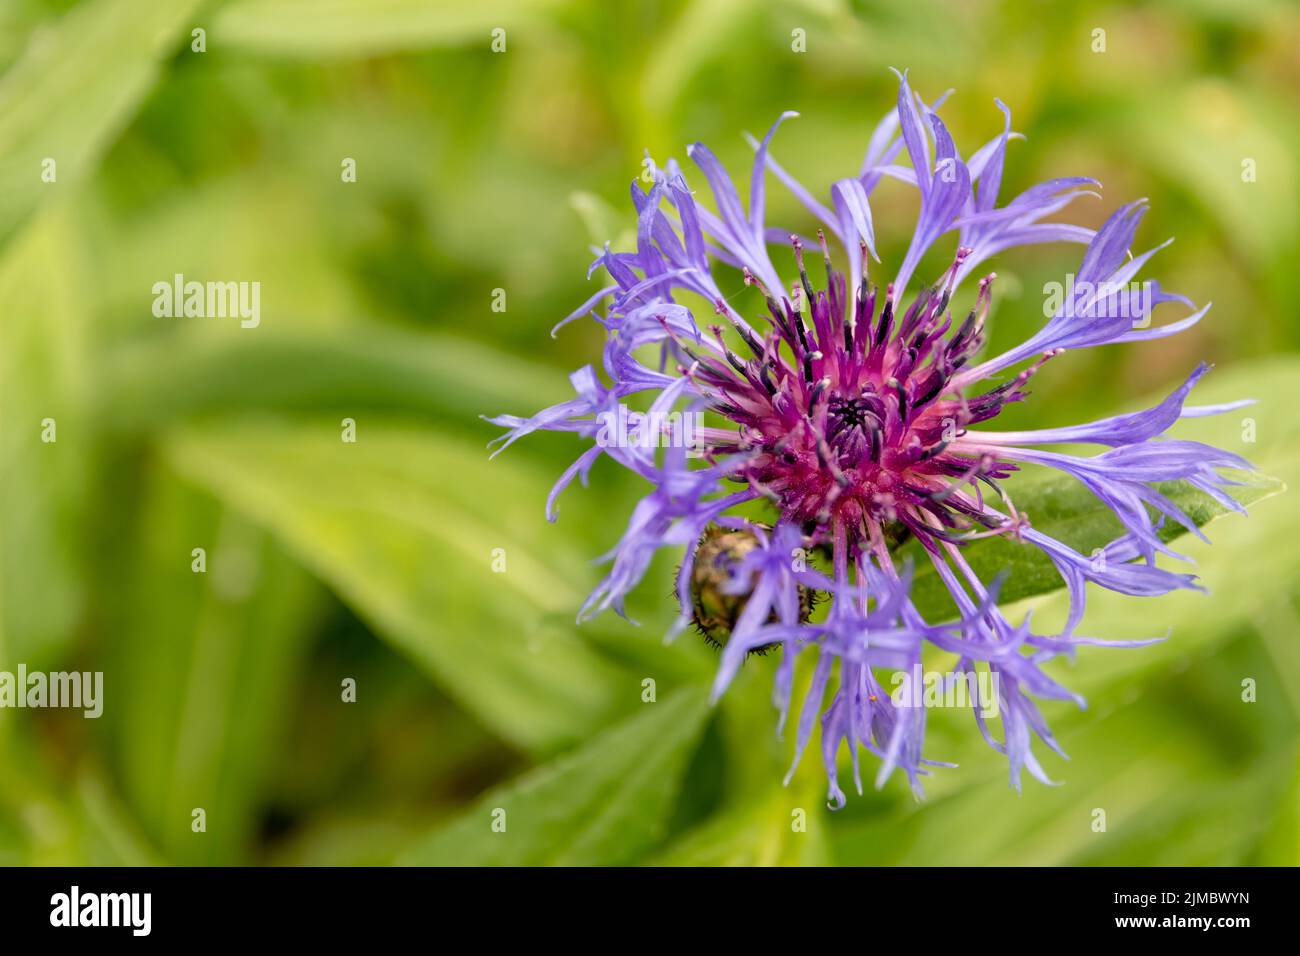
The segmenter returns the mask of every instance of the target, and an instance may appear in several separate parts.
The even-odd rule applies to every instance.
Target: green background
[[[548,329],[594,288],[583,280],[591,242],[624,241],[634,222],[626,192],[646,149],[661,160],[702,139],[746,182],[750,152],[741,132],[761,133],[784,108],[803,113],[777,136],[776,156],[816,192],[856,170],[872,125],[894,103],[896,65],[927,99],[957,88],[942,114],[964,154],[1000,131],[999,96],[1028,140],[1010,145],[1003,197],[1045,178],[1090,174],[1105,183],[1104,200],[1080,200],[1072,218],[1095,227],[1121,201],[1151,197],[1140,246],[1177,236],[1149,273],[1213,309],[1195,330],[1162,342],[1079,351],[1055,360],[1009,420],[1047,425],[1081,421],[1166,394],[1202,358],[1218,366],[1192,400],[1261,399],[1253,409],[1178,429],[1243,454],[1293,487],[1300,474],[1297,177],[1300,22],[1291,3],[1244,0],[1114,4],[700,0],[671,3],[378,0],[0,0],[0,467],[2,478],[0,670],[103,670],[105,714],[0,709],[0,863],[383,863],[1294,864],[1300,856],[1300,623],[1296,495],[1284,492],[1209,526],[1213,546],[1181,541],[1211,591],[1142,601],[1095,593],[1084,631],[1112,638],[1171,633],[1167,643],[1138,651],[1090,649],[1052,669],[1091,706],[1045,705],[1070,761],[1039,751],[1058,787],[1008,788],[1004,760],[984,746],[967,713],[932,712],[927,755],[962,764],[936,773],[918,804],[899,778],[830,814],[815,744],[789,788],[780,787],[790,748],[774,736],[770,658],[751,662],[717,709],[703,699],[717,656],[692,636],[663,647],[673,556],[658,561],[631,603],[640,628],[608,615],[578,629],[572,619],[642,488],[610,466],[564,496],[557,526],[543,520],[545,492],[579,447],[569,435],[536,435],[489,463],[481,413],[527,413],[568,396],[565,373],[598,357],[599,328],[583,321],[551,340]],[[1042,321],[1041,285],[1077,268],[1079,247],[1049,246],[999,258],[992,348],[1019,341]],[[172,277],[261,282],[261,324],[153,317],[151,285]],[[909,239],[916,198],[888,182],[871,198],[882,259],[896,265]],[[773,184],[768,219],[806,231],[809,218]],[[1060,612],[1060,593],[1032,598],[1046,617]],[[341,419],[356,421],[356,444],[340,441]],[[357,182],[341,181],[343,158],[356,160]],[[190,49],[193,28],[206,30],[206,53]],[[493,809],[506,810],[506,833],[491,832]],[[341,701],[343,679],[356,680],[357,702]],[[56,159],[57,181],[41,181],[43,159]],[[57,442],[40,441],[45,418],[57,422]],[[656,680],[657,703],[642,703],[644,679]]]

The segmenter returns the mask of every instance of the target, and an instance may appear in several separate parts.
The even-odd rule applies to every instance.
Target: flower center
[[[694,364],[684,370],[713,402],[713,410],[738,424],[735,439],[713,439],[708,454],[740,454],[744,460],[733,476],[777,503],[782,513],[817,539],[842,524],[851,542],[884,544],[883,526],[898,522],[908,530],[950,538],[996,525],[973,496],[953,495],[953,482],[993,482],[1014,470],[1010,463],[946,451],[967,425],[994,417],[1006,402],[1020,399],[1027,373],[980,396],[966,397],[956,375],[981,346],[993,275],[980,281],[976,305],[955,329],[948,309],[957,272],[970,250],[960,249],[942,284],[923,289],[901,317],[895,316],[895,292],[890,285],[877,312],[877,290],[864,280],[850,297],[843,274],[833,270],[826,251],[826,288],[817,291],[809,280],[798,239],[792,239],[801,283],[779,302],[747,271],[746,280],[766,295],[771,331],[761,336],[719,304],[719,312],[729,317],[753,358],[743,360],[725,345],[720,327],[713,328],[722,358],[700,355],[684,347]]]
[[[827,435],[831,444],[840,451],[841,457],[855,455],[868,446],[877,447],[886,414],[885,402],[871,390],[855,397],[835,396],[828,401]]]

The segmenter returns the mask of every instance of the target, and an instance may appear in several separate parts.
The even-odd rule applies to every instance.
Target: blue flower
[[[578,614],[580,619],[622,604],[662,547],[685,553],[676,585],[679,632],[701,607],[695,554],[712,529],[745,536],[744,547],[710,551],[709,561],[729,560],[714,606],[735,608],[713,691],[723,694],[749,652],[780,645],[773,697],[784,727],[792,702],[794,660],[811,647],[819,655],[796,725],[796,765],[819,718],[831,806],[843,805],[837,758],[848,747],[859,792],[861,749],[879,757],[878,787],[899,767],[916,791],[935,762],[924,758],[925,706],[917,704],[915,678],[926,645],[956,656],[944,686],[988,677],[994,690],[971,701],[979,731],[1008,760],[1011,783],[1018,788],[1022,769],[1050,784],[1032,749],[1033,738],[1060,752],[1034,700],[1083,701],[1043,673],[1043,663],[1087,645],[1138,646],[1151,641],[1105,641],[1078,635],[1088,583],[1125,594],[1151,596],[1196,586],[1194,576],[1157,567],[1156,554],[1180,558],[1159,535],[1167,521],[1201,532],[1158,485],[1181,480],[1236,511],[1225,472],[1250,469],[1248,461],[1205,444],[1159,438],[1177,419],[1219,413],[1243,404],[1188,408],[1186,398],[1208,367],[1202,364],[1164,401],[1148,410],[1070,427],[1010,432],[983,428],[1007,403],[1024,400],[1027,380],[1061,350],[1161,338],[1192,326],[1209,310],[1136,277],[1157,250],[1130,254],[1145,204],[1122,205],[1098,230],[1043,220],[1095,191],[1096,181],[1080,177],[1046,181],[997,206],[1005,152],[1013,133],[1008,108],[1001,134],[963,160],[941,119],[899,76],[898,103],[877,125],[858,173],[831,184],[826,206],[776,162],[770,147],[785,112],[755,146],[748,209],[715,155],[698,142],[687,151],[712,192],[716,213],[699,205],[676,161],[657,169],[649,190],[631,185],[638,226],[636,252],[602,251],[593,264],[612,280],[555,328],[591,314],[605,328],[604,385],[590,365],[571,376],[577,397],[527,418],[499,416],[502,447],[536,430],[572,431],[593,443],[559,479],[546,505],[553,521],[558,493],[605,454],[651,485],[608,559],[612,567]],[[983,262],[1016,247],[1047,242],[1082,243],[1083,259],[1049,320],[1026,343],[978,362],[995,274],[977,279],[973,305],[960,322],[949,311],[955,295]],[[997,604],[1000,581],[982,582],[963,553],[970,540],[998,535],[1045,552],[1069,590],[1070,618],[1057,635],[1035,635],[1028,619],[1013,625]],[[1097,556],[1087,556],[1030,526],[1001,481],[1029,464],[1057,469],[1078,480],[1121,520],[1125,531]],[[918,191],[921,209],[905,257],[883,291],[867,276],[876,257],[870,194],[887,177]],[[608,418],[634,396],[660,415],[676,409],[723,423],[695,429],[695,445],[658,448],[655,414],[641,418],[636,441],[608,441]],[[826,277],[815,287],[804,261],[809,241],[766,224],[765,187],[770,172],[823,224],[817,235]],[[898,563],[895,545],[912,538],[952,595],[959,617],[945,624],[926,621],[911,599],[911,568]],[[908,289],[922,258],[941,238],[956,233],[951,265],[933,285]],[[754,324],[729,304],[738,280],[760,291],[768,314]],[[764,498],[778,513],[770,528],[742,517],[738,509]],[[798,281],[784,282],[771,251],[785,242]],[[827,594],[831,605],[820,621],[810,620],[804,594]],[[1156,325],[1153,311],[1174,302],[1193,310],[1186,317]],[[1089,458],[1048,449],[1061,444],[1094,444],[1108,449]],[[711,302],[714,315],[704,322],[675,297]],[[847,253],[848,275],[832,267],[832,244]]]

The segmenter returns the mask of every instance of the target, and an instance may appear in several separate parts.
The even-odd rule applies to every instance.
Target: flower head
[[[1067,428],[999,432],[986,427],[1007,404],[1024,400],[1029,379],[1064,349],[1159,338],[1194,325],[1208,310],[1134,277],[1157,250],[1129,254],[1145,204],[1123,205],[1097,230],[1046,220],[1100,185],[1087,177],[1046,181],[997,206],[1011,115],[998,136],[963,160],[939,116],[899,76],[898,103],[877,125],[859,173],[831,184],[827,207],[776,163],[769,148],[786,112],[755,146],[748,210],[716,157],[700,143],[687,150],[713,194],[716,213],[701,206],[675,161],[658,170],[649,189],[631,186],[638,226],[635,252],[602,251],[593,263],[613,280],[560,325],[605,308],[604,385],[590,365],[571,377],[578,397],[527,418],[500,416],[502,447],[536,429],[574,431],[595,443],[560,477],[547,505],[550,519],[558,493],[605,454],[652,484],[609,559],[613,566],[579,614],[618,611],[660,547],[682,548],[677,631],[693,619],[722,649],[714,695],[723,693],[750,652],[780,646],[774,696],[783,726],[791,703],[795,657],[815,646],[818,660],[796,724],[796,764],[819,718],[831,805],[843,804],[837,757],[846,745],[860,790],[860,749],[879,757],[878,786],[900,767],[916,790],[933,762],[922,757],[926,709],[896,687],[914,682],[927,644],[955,656],[948,683],[990,678],[993,691],[972,703],[979,730],[1007,758],[1014,786],[1023,770],[1050,783],[1031,747],[1033,737],[1059,751],[1034,699],[1082,701],[1045,674],[1041,665],[1084,644],[1136,646],[1147,641],[1105,642],[1077,635],[1088,583],[1134,596],[1196,587],[1193,576],[1158,567],[1157,552],[1177,558],[1160,533],[1166,520],[1201,533],[1158,485],[1181,480],[1237,511],[1222,470],[1250,468],[1239,456],[1194,442],[1157,439],[1177,419],[1236,407],[1184,407],[1204,364],[1156,408]],[[999,356],[981,357],[995,276],[977,278],[968,309],[952,313],[963,285],[990,256],[1044,241],[1084,244],[1081,265],[1051,317],[1031,339]],[[1069,590],[1072,611],[1062,631],[1046,636],[1008,620],[997,602],[999,581],[982,581],[965,557],[967,544],[997,535],[1045,552]],[[1078,480],[1119,517],[1126,531],[1095,559],[1035,529],[1003,483],[1031,464],[1057,469]],[[919,192],[920,210],[906,256],[884,288],[870,278],[876,258],[870,195],[884,177],[902,181]],[[610,442],[600,428],[612,411],[634,394],[660,413],[677,408],[718,422],[695,430],[695,446],[657,449],[648,441]],[[926,621],[911,598],[911,568],[896,558],[901,540],[913,540],[953,597],[955,621]],[[770,172],[822,223],[815,241],[767,226],[764,189]],[[950,263],[932,284],[910,288],[921,259],[942,237],[955,233]],[[733,308],[726,293],[743,283],[762,294],[767,314],[752,322]],[[737,508],[763,498],[777,514],[770,528],[737,516]],[[1183,319],[1156,325],[1153,310],[1174,301],[1194,310]],[[1043,448],[1069,443],[1109,448],[1089,458]],[[710,302],[713,315],[701,318],[675,297]],[[830,597],[822,620],[811,620],[811,594]],[[652,429],[660,419],[646,414],[638,427]],[[993,712],[1001,722],[1000,740],[988,722]],[[807,559],[825,553],[822,569]]]

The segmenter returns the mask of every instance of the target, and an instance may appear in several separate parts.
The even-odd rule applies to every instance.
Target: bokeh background
[[[705,140],[744,182],[751,154],[741,133],[763,131],[784,108],[801,111],[776,142],[780,162],[816,190],[857,169],[869,130],[895,99],[894,65],[928,98],[957,89],[941,112],[965,154],[1002,128],[992,98],[1003,98],[1027,141],[1010,144],[1003,196],[1051,176],[1093,175],[1106,198],[1078,203],[1073,216],[1095,227],[1119,202],[1150,196],[1142,247],[1176,236],[1150,273],[1214,310],[1195,330],[1164,342],[1070,353],[1048,366],[1015,421],[1063,425],[1162,396],[1201,359],[1217,363],[1198,400],[1259,397],[1255,409],[1180,429],[1242,453],[1293,487],[1300,474],[1300,318],[1296,304],[1300,17],[1284,0],[1171,0],[1147,3],[968,2],[476,0],[0,0],[0,468],[3,472],[0,670],[102,670],[105,713],[0,710],[0,863],[381,864],[388,863],[1295,864],[1300,856],[1300,542],[1294,491],[1208,527],[1214,546],[1183,542],[1211,592],[1143,601],[1096,595],[1085,631],[1115,638],[1170,632],[1168,643],[1139,651],[1092,650],[1056,670],[1091,706],[1044,708],[1071,760],[1041,752],[1056,789],[1028,781],[1019,795],[965,713],[933,713],[928,755],[962,764],[935,774],[921,803],[897,779],[830,814],[815,750],[786,789],[789,742],[775,738],[768,659],[752,661],[719,708],[703,703],[716,655],[691,636],[664,648],[673,557],[658,562],[632,604],[639,628],[611,616],[577,628],[572,619],[641,489],[609,467],[563,497],[557,526],[543,520],[544,494],[578,448],[566,435],[536,435],[489,463],[481,413],[527,413],[568,396],[565,373],[596,358],[600,331],[589,322],[547,332],[594,288],[584,280],[592,242],[625,242],[634,223],[626,192],[647,148],[661,161]],[[1042,320],[1041,286],[1078,266],[1079,248],[1051,246],[1000,259],[993,347],[1019,339]],[[186,279],[261,282],[261,324],[152,316],[153,282]],[[908,189],[888,182],[871,197],[883,259],[898,263],[916,210]],[[774,183],[769,218],[806,232],[809,219]],[[1033,599],[1045,616],[1061,610],[1058,593]],[[507,833],[491,832],[496,807],[507,809]],[[39,440],[45,418],[57,421],[57,442]],[[341,442],[342,419],[355,420],[357,442]],[[193,549],[206,549],[206,573],[191,571]],[[57,181],[41,180],[44,158],[57,160]],[[644,678],[656,680],[656,704],[642,702]]]

